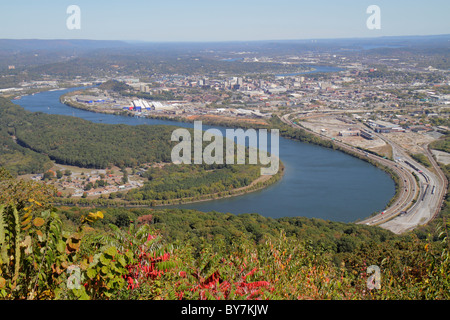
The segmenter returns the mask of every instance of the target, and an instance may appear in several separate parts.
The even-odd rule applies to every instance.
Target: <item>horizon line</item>
[[[114,39],[101,39],[79,38],[0,38],[0,40],[32,41],[99,41],[99,42],[103,41],[131,43],[163,43],[167,44],[172,43],[230,43],[253,42],[269,42],[278,41],[282,42],[299,41],[304,41],[323,40],[327,41],[332,40],[373,40],[387,38],[417,37],[427,37],[446,36],[450,36],[450,33],[446,33],[442,34],[435,34],[419,35],[415,34],[407,35],[396,35],[372,36],[374,37],[366,36],[343,37],[331,38],[326,37],[322,38],[307,38],[287,39],[241,40],[166,40],[140,40],[132,39],[134,40]]]

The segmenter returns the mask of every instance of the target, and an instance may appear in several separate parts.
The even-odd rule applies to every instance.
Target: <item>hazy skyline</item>
[[[95,1],[77,0],[73,1],[25,0],[11,2],[1,1],[0,20],[0,39],[73,39],[163,41],[231,41],[309,39],[367,37],[446,34],[450,33],[450,20],[447,15],[450,10],[450,1],[446,0],[416,1],[377,1],[355,0],[336,1],[326,0],[312,1],[272,0],[244,1],[230,0],[226,2],[198,0],[167,0],[162,2],[138,0],[120,1],[111,1],[99,0]],[[66,21],[69,16],[66,12],[68,5],[78,5],[81,10],[81,30],[69,30],[66,25]],[[367,28],[366,21],[370,15],[365,11],[369,5],[378,5],[381,10],[381,30],[372,30]]]

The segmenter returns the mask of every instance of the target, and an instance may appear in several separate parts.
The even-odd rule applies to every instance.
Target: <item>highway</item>
[[[333,143],[341,148],[377,162],[389,168],[399,176],[398,187],[398,195],[394,202],[382,212],[358,222],[359,224],[376,225],[389,230],[397,234],[403,233],[413,229],[430,221],[440,212],[447,189],[447,180],[444,174],[434,159],[427,144],[422,146],[424,149],[424,153],[429,159],[433,168],[426,168],[411,158],[405,150],[382,135],[371,131],[371,133],[382,139],[392,147],[394,161],[369,153],[342,142],[312,131],[295,123],[290,120],[291,115],[303,112],[295,112],[279,117],[283,122],[295,128],[299,128],[327,140],[332,140]]]
[[[408,155],[406,151],[393,142],[389,140],[384,136],[378,135],[393,147],[394,159],[401,158],[401,162],[405,169],[411,172],[415,172],[419,179],[420,193],[416,200],[405,214],[402,214],[393,219],[381,224],[379,226],[397,233],[402,233],[411,230],[420,225],[426,224],[434,218],[440,212],[447,190],[447,179],[432,155],[427,144],[422,146],[424,153],[428,158],[433,167],[429,168],[416,162]]]

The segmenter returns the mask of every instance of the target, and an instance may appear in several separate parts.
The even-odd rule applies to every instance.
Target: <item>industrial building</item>
[[[374,138],[374,136],[370,133],[365,130],[361,130],[360,132],[360,136],[365,139],[369,140],[373,140]]]
[[[131,110],[138,111],[136,112],[141,112],[145,110],[148,111],[154,110],[155,111],[166,110],[170,110],[174,109],[174,106],[170,105],[163,104],[160,102],[149,102],[145,100],[141,99],[137,99],[139,100],[133,100],[132,103],[132,107],[128,108]]]
[[[389,122],[378,120],[376,121],[372,120],[368,120],[369,125],[375,132],[380,133],[400,132],[404,132],[406,130],[397,125]]]
[[[79,96],[76,98],[77,102],[84,103],[90,103],[88,104],[95,103],[101,103],[110,102],[114,102],[116,101],[112,100],[102,97],[93,96],[89,96],[85,95],[87,96]]]
[[[277,94],[284,93],[288,90],[286,88],[282,87],[274,87],[276,88],[271,88],[267,89],[267,92],[270,94]]]

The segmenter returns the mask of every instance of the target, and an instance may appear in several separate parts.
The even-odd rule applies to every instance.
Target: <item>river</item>
[[[338,151],[287,139],[280,137],[280,157],[285,166],[285,173],[283,178],[276,183],[262,190],[239,196],[217,200],[174,206],[175,207],[195,209],[206,212],[212,210],[237,214],[244,213],[258,213],[264,216],[274,218],[300,216],[343,222],[353,222],[366,217],[376,211],[382,211],[395,192],[395,184],[388,174],[377,168],[361,160]],[[193,127],[192,123],[182,123],[170,121],[95,113],[70,107],[59,102],[59,96],[76,88],[62,90],[42,92],[12,101],[29,111],[73,116],[99,123],[137,125],[145,124],[150,125],[162,124],[183,127]],[[204,130],[211,126],[203,126]],[[216,127],[221,130],[225,128]]]

